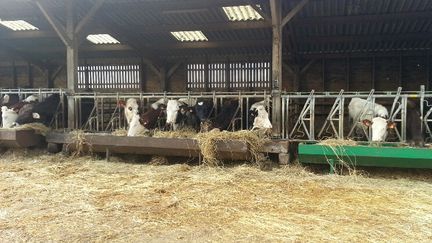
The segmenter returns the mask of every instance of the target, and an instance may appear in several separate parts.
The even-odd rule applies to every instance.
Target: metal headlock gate
[[[126,121],[122,109],[117,105],[120,100],[125,101],[130,98],[134,98],[138,100],[140,107],[145,109],[151,106],[150,104],[162,98],[169,99],[175,99],[186,98],[191,100],[204,99],[211,99],[214,104],[214,116],[219,113],[224,101],[228,99],[237,99],[239,102],[237,113],[233,120],[234,124],[233,129],[248,129],[249,120],[248,109],[253,103],[265,100],[267,108],[270,112],[271,107],[270,102],[270,93],[264,91],[262,92],[207,92],[195,93],[191,92],[185,93],[170,93],[166,92],[162,93],[78,93],[71,96],[74,100],[75,104],[75,120],[76,128],[94,132],[111,131],[126,127]],[[84,106],[91,104],[91,111],[87,114],[83,114]]]
[[[348,139],[358,139],[360,135],[366,137],[369,142],[371,138],[370,130],[358,125],[359,119],[367,110],[365,106],[354,120],[356,122],[351,121],[346,113],[348,104],[352,98],[356,97],[365,99],[373,104],[380,104],[386,107],[392,107],[389,111],[389,120],[398,124],[393,133],[388,135],[388,140],[396,142],[406,142],[407,138],[407,99],[416,99],[420,105],[419,110],[421,114],[422,130],[426,131],[428,141],[432,139],[432,92],[426,92],[424,86],[421,86],[420,91],[416,92],[415,91],[403,92],[401,87],[397,91],[379,92],[372,90],[369,92],[346,92],[342,89],[339,93],[329,92],[317,93],[312,90],[309,94],[301,93],[289,93],[282,95],[282,138],[285,139],[303,141],[316,141],[328,138]]]
[[[0,88],[0,98],[7,94],[14,94],[18,95],[20,101],[26,98],[31,95],[36,95],[39,97],[39,101],[43,101],[45,99],[49,96],[55,94],[59,94],[60,98],[60,102],[57,106],[53,119],[49,122],[51,128],[58,129],[67,127],[66,113],[66,109],[65,98],[67,94],[66,90],[59,88],[44,88],[34,89],[30,88],[22,89],[6,89]],[[0,119],[0,124],[2,122]]]
[[[316,92],[312,90],[310,93],[285,93],[281,95],[281,109],[279,113],[281,117],[281,134],[279,138],[295,141],[315,141],[327,138],[347,138],[356,139],[361,136],[370,139],[370,131],[366,129],[359,129],[356,122],[351,121],[348,115],[347,107],[350,100],[355,97],[362,98],[375,103],[381,104],[389,108],[389,120],[395,122],[399,125],[389,136],[389,140],[399,142],[405,142],[407,137],[406,121],[407,99],[412,98],[419,100],[423,130],[428,134],[428,140],[432,139],[432,92],[426,91],[422,85],[419,91],[404,91],[400,88],[395,91],[376,92],[374,89],[369,92],[347,92],[343,90],[336,92]],[[250,124],[248,110],[252,104],[259,101],[266,100],[267,110],[270,116],[273,108],[270,103],[272,93],[264,92],[220,92],[154,93],[82,93],[70,94],[61,89],[0,89],[0,95],[9,94],[18,94],[21,100],[32,94],[38,95],[42,100],[52,94],[57,93],[64,97],[72,98],[75,103],[75,127],[68,129],[81,129],[93,132],[112,131],[116,129],[127,127],[123,112],[118,106],[118,101],[133,98],[137,99],[142,107],[148,107],[154,102],[161,98],[172,99],[186,98],[193,99],[212,99],[215,105],[213,114],[218,114],[224,101],[228,99],[238,99],[239,103],[238,111],[235,118],[235,129],[248,129]],[[55,116],[51,123],[52,128],[66,128],[66,121],[67,108],[63,97],[58,107]],[[272,126],[279,126],[274,122]],[[363,108],[362,113],[367,111]]]

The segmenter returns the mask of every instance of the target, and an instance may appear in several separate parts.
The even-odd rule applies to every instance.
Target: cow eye
[[[132,107],[128,107],[128,110],[131,111],[132,111]]]

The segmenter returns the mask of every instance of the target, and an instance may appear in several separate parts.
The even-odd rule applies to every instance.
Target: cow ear
[[[396,127],[396,123],[391,121],[390,120],[387,124],[388,129],[395,129]]]
[[[38,113],[32,113],[32,117],[35,119],[40,119],[40,114]]]
[[[119,107],[124,108],[126,106],[126,102],[123,100],[118,100],[117,105]]]
[[[368,120],[369,119],[365,119],[361,122],[366,126],[368,126],[368,127],[372,125],[372,121]]]

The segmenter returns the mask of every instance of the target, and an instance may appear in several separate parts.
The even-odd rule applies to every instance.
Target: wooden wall
[[[305,72],[300,75],[299,86],[299,90],[294,90],[294,75],[284,66],[283,73],[283,89],[287,91],[297,91],[310,92],[311,88],[317,91],[338,91],[342,89],[349,91],[367,91],[374,87],[377,91],[396,90],[400,84],[404,90],[419,90],[419,86],[423,84],[431,89],[430,85],[427,85],[427,78],[432,82],[432,56],[427,61],[427,56],[395,56],[393,57],[364,57],[317,59]],[[29,79],[29,71],[27,62],[20,60],[0,60],[0,87],[5,88],[10,88],[14,87],[14,62],[16,71],[16,86],[23,88],[28,87],[32,83],[34,88],[44,88],[48,85],[46,72],[42,72],[37,67],[32,68],[33,83]],[[182,64],[169,79],[167,85],[168,91],[177,92],[186,92],[186,71],[185,64]],[[159,78],[149,67],[144,65],[143,78],[145,81],[142,86],[143,92],[162,92],[161,85]],[[64,69],[57,77],[54,83],[54,87],[66,88],[66,75]],[[89,63],[110,63],[114,64],[119,62],[124,63],[126,59],[105,59],[101,60],[90,60]],[[139,63],[139,59],[129,59],[130,63]]]

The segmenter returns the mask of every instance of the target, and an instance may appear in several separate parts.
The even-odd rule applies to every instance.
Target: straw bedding
[[[229,242],[333,241],[390,242],[423,242],[432,240],[432,172],[420,170],[421,175],[409,178],[409,173],[403,173],[401,178],[384,179],[378,175],[373,178],[358,176],[335,176],[311,174],[301,167],[283,167],[265,173],[254,167],[245,165],[227,168],[185,165],[153,166],[148,164],[128,163],[118,158],[112,158],[111,162],[84,157],[74,159],[60,155],[55,156],[36,151],[27,152],[21,151],[7,151],[0,159],[0,242],[33,241],[39,242],[52,241],[109,241],[156,242],[160,241],[201,242],[206,241]]]

